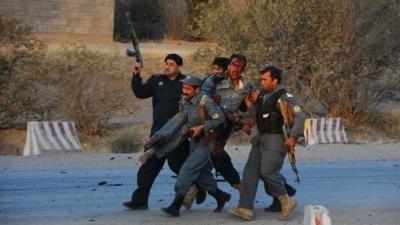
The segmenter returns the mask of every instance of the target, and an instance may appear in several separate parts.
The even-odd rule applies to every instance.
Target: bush
[[[229,0],[223,1],[212,1],[202,6],[202,12],[197,20],[197,29],[193,32],[199,36],[215,43],[229,53],[240,52],[246,55],[249,61],[248,71],[254,71],[266,63],[276,65],[284,69],[285,82],[301,99],[308,111],[313,114],[313,105],[307,103],[323,105],[328,111],[330,115],[343,117],[352,122],[360,123],[365,122],[382,99],[387,90],[398,90],[400,86],[399,66],[400,52],[400,29],[400,18],[398,6],[394,0],[383,1],[359,0],[320,1],[316,0],[298,1],[249,0],[242,4],[232,5]],[[253,79],[257,78],[258,74],[254,72]],[[208,60],[215,56],[206,56]]]
[[[130,76],[127,76],[129,67],[125,64],[126,60],[116,55],[110,55],[90,50],[82,46],[68,46],[58,51],[54,51],[47,54],[47,48],[44,43],[35,38],[31,31],[31,27],[17,20],[7,20],[0,17],[0,128],[24,127],[27,121],[36,120],[45,120],[66,119],[74,121],[79,131],[88,134],[101,134],[105,127],[107,119],[115,112],[123,107],[128,96],[132,97],[129,88]]]
[[[128,153],[137,152],[141,149],[138,147],[142,145],[141,144],[139,136],[136,132],[126,132],[113,139],[109,140],[107,144],[108,144],[109,148],[112,153]]]
[[[62,50],[52,57],[50,65],[51,69],[49,76],[51,77],[52,84],[56,89],[56,100],[59,106],[59,113],[64,117],[74,121],[79,131],[92,135],[97,134],[101,134],[105,127],[107,121],[114,112],[124,107],[127,93],[122,90],[128,90],[130,77],[126,75],[128,72],[123,59],[116,55],[111,56],[96,51],[90,50],[83,46],[66,46]]]
[[[45,44],[37,39],[33,34],[30,26],[14,19],[5,19],[0,16],[0,128],[7,128],[14,127],[20,123],[24,123],[29,119],[37,119],[46,114],[46,102],[41,102],[36,94],[40,89],[40,83],[46,82],[46,78],[43,74],[43,60],[47,49]]]

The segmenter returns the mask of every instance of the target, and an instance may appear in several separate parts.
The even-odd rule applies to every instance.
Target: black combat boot
[[[217,206],[214,210],[214,212],[221,212],[224,207],[225,203],[231,200],[231,195],[219,189],[217,189],[215,193],[208,192],[210,195],[214,197],[217,201]]]
[[[198,188],[198,192],[196,196],[196,202],[197,204],[201,204],[205,201],[206,197],[206,195],[207,195],[205,190],[199,187]]]
[[[148,205],[146,204],[138,204],[134,202],[130,201],[126,202],[124,202],[123,205],[128,208],[132,210],[144,210],[148,209]]]
[[[177,195],[176,195],[174,200],[169,207],[164,208],[161,208],[162,211],[174,217],[176,217],[180,216],[180,209],[182,205],[184,198],[183,196]]]
[[[264,209],[264,211],[269,212],[280,212],[282,209],[281,204],[277,198],[275,197],[274,196],[272,204]],[[287,191],[287,193],[290,197],[294,196],[296,192],[297,192],[295,188],[290,185],[286,183],[285,182],[285,187]]]

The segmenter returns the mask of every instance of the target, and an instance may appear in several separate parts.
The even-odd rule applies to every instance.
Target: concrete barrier
[[[304,209],[304,225],[331,225],[331,220],[329,216],[329,212],[324,206],[318,205],[306,205]]]
[[[311,145],[316,144],[341,143],[347,143],[348,141],[344,126],[344,120],[341,118],[312,118],[310,119],[306,119],[304,127],[304,133],[307,144]]]
[[[64,122],[60,121],[46,122],[42,122],[34,121],[32,122],[28,122],[27,127],[27,137],[24,149],[23,156],[38,155],[48,153],[55,153],[75,151],[82,151],[82,147],[78,138],[75,126],[73,122]]]

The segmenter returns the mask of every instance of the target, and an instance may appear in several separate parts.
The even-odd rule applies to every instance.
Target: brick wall
[[[18,18],[23,20],[32,26],[35,33],[43,34],[51,38],[63,36],[79,39],[83,37],[90,37],[100,39],[107,41],[112,41],[114,20],[114,8],[115,0],[0,0],[0,15],[7,18]]]

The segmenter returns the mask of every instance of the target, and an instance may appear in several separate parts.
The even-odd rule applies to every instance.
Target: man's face
[[[230,63],[228,67],[229,75],[229,76],[232,80],[236,80],[240,78],[242,73],[243,73],[244,69],[244,62],[237,58],[233,58]]]
[[[224,68],[221,67],[215,64],[213,64],[212,68],[212,72],[215,73],[223,73],[224,72]]]
[[[278,85],[278,81],[277,79],[273,79],[272,80],[270,71],[269,71],[262,73],[261,82],[261,87],[266,91],[272,91]]]
[[[185,95],[187,100],[193,99],[191,98],[198,93],[200,89],[198,87],[194,87],[188,84],[184,84],[183,83],[182,88],[183,95]]]
[[[168,75],[169,76],[174,76],[178,74],[180,70],[180,66],[178,66],[174,60],[168,59],[165,61],[164,72],[164,73]]]

